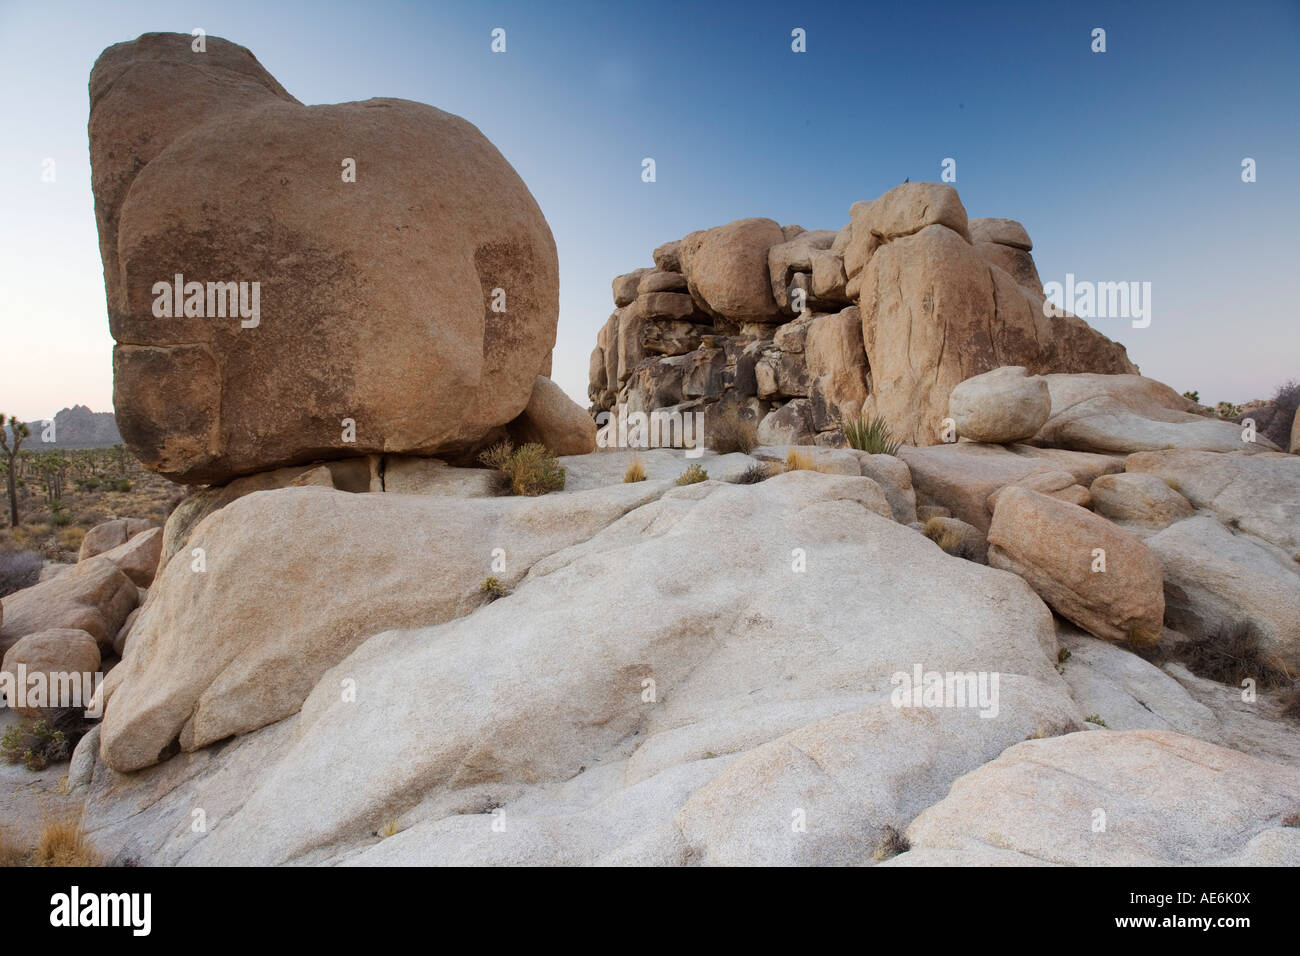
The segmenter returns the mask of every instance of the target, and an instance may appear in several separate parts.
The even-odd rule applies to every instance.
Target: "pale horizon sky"
[[[371,3],[70,3],[0,0],[0,212],[0,411],[33,421],[75,404],[111,411],[111,349],[91,195],[86,134],[88,74],[101,49],[145,32],[205,30],[248,47],[290,93],[309,105],[391,95],[433,104],[473,121],[513,164],[548,218],[560,252],[561,306],[553,378],[585,408],[588,355],[612,306],[609,283],[616,274],[649,264],[653,247],[697,229],[755,215],[812,228],[842,228],[853,201],[873,198],[904,180],[937,180],[944,157],[957,159],[957,187],[970,216],[1005,216],[1025,223],[1042,280],[1143,281],[1152,283],[1152,326],[1133,330],[1125,320],[1096,320],[1093,326],[1125,345],[1144,373],[1210,403],[1270,397],[1277,384],[1300,375],[1296,211],[1300,209],[1300,4],[1287,0],[1236,3],[1132,3],[876,4],[681,4]],[[1107,29],[1107,53],[1090,52],[1092,28]],[[807,54],[789,50],[793,27],[807,30]],[[507,53],[490,52],[490,31],[507,29]],[[657,183],[641,182],[641,159],[656,158]],[[1258,182],[1241,182],[1242,158],[1256,159]],[[55,182],[41,181],[46,159],[55,161]]]

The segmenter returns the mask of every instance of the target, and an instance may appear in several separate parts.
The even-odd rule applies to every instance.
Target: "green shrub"
[[[895,438],[883,418],[867,415],[863,415],[840,422],[840,426],[850,447],[873,454],[896,455],[903,442]]]
[[[701,482],[708,480],[708,476],[707,471],[698,464],[691,464],[685,471],[676,481],[676,485],[683,486]]]
[[[1085,717],[1085,721],[1102,727],[1108,729],[1108,726],[1099,714],[1093,714]]]
[[[504,441],[480,455],[480,462],[498,471],[501,477],[499,493],[526,496],[539,496],[550,491],[563,490],[565,483],[565,470],[543,444],[528,443],[515,450],[509,441]]]
[[[1183,392],[1183,397],[1199,404],[1200,401],[1199,396],[1199,391],[1195,390]]]
[[[50,762],[59,762],[70,758],[73,745],[65,731],[57,728],[44,719],[29,719],[8,728],[0,739],[0,754],[7,763],[23,762],[29,770],[36,771],[43,770]]]
[[[503,585],[497,577],[493,576],[488,576],[480,587],[480,593],[484,596],[486,604],[487,603],[506,596],[511,593],[510,589]]]

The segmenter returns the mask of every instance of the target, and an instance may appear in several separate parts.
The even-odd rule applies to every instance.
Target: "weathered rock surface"
[[[1003,446],[969,442],[960,442],[924,447],[902,446],[898,455],[909,467],[919,503],[943,505],[954,515],[986,532],[992,516],[989,498],[1002,488],[1037,478],[1062,489],[1069,487],[1065,479],[1071,476],[1075,483],[1087,488],[1099,475],[1122,470],[1123,460],[1115,457],[1019,445]],[[1035,490],[1045,490],[1040,483]]]
[[[556,455],[579,455],[594,452],[596,448],[596,426],[592,417],[582,408],[575,403],[550,379],[544,376],[537,376],[531,397],[521,415],[511,423],[508,429],[520,443],[535,442],[543,445]]]
[[[1169,731],[1142,730],[1125,732],[1093,731],[1019,743],[995,760],[956,781],[946,798],[922,813],[906,830],[913,849],[964,853],[1002,851],[1018,853],[1040,862],[1079,866],[1276,865],[1300,865],[1300,840],[1287,836],[1280,821],[1294,810],[1300,772]],[[930,863],[950,863],[961,857],[934,854]],[[1104,830],[1095,826],[1097,808],[1104,812]]]
[[[1098,637],[1148,646],[1159,639],[1165,608],[1161,562],[1138,538],[1083,508],[1026,489],[1009,487],[1000,498],[988,532],[990,565],[1019,573],[1056,612]]]
[[[164,532],[163,528],[153,527],[134,536],[125,543],[109,550],[102,552],[100,556],[118,566],[137,587],[146,588],[151,585],[159,565]]]
[[[59,628],[32,633],[21,638],[5,651],[0,669],[9,675],[4,695],[6,705],[26,716],[38,717],[61,706],[71,706],[73,701],[57,701],[60,685],[72,687],[66,683],[70,675],[76,675],[78,693],[84,689],[87,696],[81,699],[82,706],[87,705],[90,691],[86,687],[81,675],[91,675],[99,670],[100,652],[95,639],[83,629]],[[46,706],[37,706],[28,698],[17,698],[20,666],[25,668],[26,693],[38,693]],[[31,681],[35,675],[41,685],[34,689]]]
[[[1254,443],[1242,441],[1242,428],[1230,422],[1205,418],[1194,411],[1196,404],[1162,383],[1139,375],[1051,374],[1044,376],[1051,394],[1051,415],[1033,441],[1037,443],[1084,451],[1127,454],[1133,452],[1180,448],[1224,452],[1269,450],[1272,446],[1264,439]]]
[[[100,646],[110,645],[130,612],[138,605],[138,591],[136,586],[112,561],[96,556],[80,562],[69,571],[56,578],[6,596],[3,600],[4,611],[0,633],[0,653],[5,652],[21,638],[41,631],[75,629],[88,632]]]
[[[1093,481],[1089,489],[1093,508],[1099,514],[1121,524],[1133,524],[1159,530],[1193,515],[1196,511],[1187,500],[1156,475],[1129,472],[1127,473],[1102,475]]]
[[[749,487],[714,482],[662,489],[581,542],[534,561],[511,595],[441,625],[365,637],[329,671],[319,672],[299,713],[216,748],[187,752],[132,775],[114,772],[114,711],[132,712],[140,675],[121,683],[110,698],[96,767],[84,816],[93,838],[111,857],[153,862],[660,862],[813,860],[828,851],[870,862],[881,836],[942,795],[953,778],[1025,735],[1070,730],[1082,719],[1055,670],[1056,638],[1048,610],[1017,577],[949,557],[891,518],[879,487],[862,477],[792,472]],[[314,564],[290,567],[308,576],[332,549],[319,536],[350,535],[346,558],[368,568],[372,600],[403,588],[372,583],[379,554],[357,552],[368,539],[383,543],[387,566],[406,564],[427,603],[434,574],[420,563],[449,534],[442,514],[427,541],[408,496],[353,496],[308,488],[247,496],[206,521],[198,533],[250,573],[258,542],[236,543],[227,532],[257,538],[255,512],[328,504],[331,524],[292,519]],[[1003,676],[997,719],[981,719],[976,709],[898,709],[890,704],[891,677],[918,664],[935,671],[997,671]],[[394,557],[389,533],[370,503],[401,498],[405,538],[422,544]],[[569,493],[517,503],[536,525],[538,506],[565,505],[563,528],[594,509]],[[738,806],[729,801],[742,762],[772,782]],[[790,842],[791,795],[807,795],[808,843]],[[209,829],[203,836],[164,822],[185,818],[196,801],[207,809]],[[366,508],[366,531],[337,527],[340,508]],[[311,617],[346,623],[316,595]],[[264,666],[247,670],[248,684],[282,679]],[[794,548],[804,549],[809,573],[791,570]],[[390,820],[400,832],[377,843],[373,833]],[[356,773],[337,774],[339,759],[362,763]],[[135,645],[121,669],[150,656]],[[344,680],[355,682],[356,702],[339,695]],[[504,834],[493,832],[494,811],[509,821]],[[610,628],[608,609],[632,625]],[[816,770],[792,746],[823,762]],[[170,566],[155,588],[169,587]],[[148,607],[163,607],[166,589]]]
[[[153,764],[178,735],[182,749],[191,750],[235,734],[245,733],[294,713],[322,674],[378,629],[432,624],[468,613],[484,599],[479,589],[488,575],[512,586],[540,556],[587,537],[654,493],[635,484],[580,494],[537,498],[456,499],[436,496],[354,495],[314,486],[259,492],[238,499],[198,525],[189,543],[205,549],[207,570],[197,574],[185,559],[169,563],[154,585],[152,598],[132,628],[130,654],[113,672],[114,686],[103,725],[101,752],[107,764],[125,772]],[[286,581],[274,600],[248,600],[246,581]],[[506,549],[506,570],[494,572],[492,550]]]
[[[513,169],[471,123],[430,106],[392,98],[306,108],[289,96],[244,48],[210,36],[203,56],[191,53],[189,35],[151,34],[105,50],[91,75],[90,153],[111,330],[114,336],[115,403],[122,437],[146,466],[185,483],[225,481],[239,475],[326,457],[381,452],[428,454],[463,450],[521,413],[555,342],[559,271],[553,238],[536,203]],[[243,283],[248,314],[232,316],[222,291],[207,285],[168,319],[153,314],[177,274],[187,283]],[[339,174],[342,156],[356,160],[355,182]],[[258,283],[259,306],[252,316],[252,283]],[[355,423],[355,441],[348,440],[346,419]]]
[[[691,234],[682,240],[679,251],[680,261],[692,295],[700,306],[711,315],[735,322],[772,322],[779,314],[772,290],[768,262],[768,249],[785,241],[781,226],[769,219],[751,217]]]
[[[1247,624],[1259,638],[1264,658],[1292,673],[1300,673],[1300,563],[1249,534],[1235,533],[1210,517],[1196,516],[1173,524],[1145,541],[1162,563],[1167,621],[1171,626],[1193,637],[1212,637]]]
[[[89,530],[82,539],[78,554],[78,561],[109,551],[124,544],[137,535],[156,526],[151,520],[135,518],[120,518],[100,523]]]
[[[1040,376],[1029,376],[1021,366],[1006,366],[967,379],[954,388],[949,399],[949,414],[954,420],[958,436],[972,441],[1003,444],[1019,442],[1033,437],[1047,420],[1051,410],[1051,400],[1046,381]]]
[[[1262,539],[1293,555],[1300,552],[1300,458],[1279,454],[1217,454],[1205,451],[1176,450],[1133,454],[1125,460],[1125,471],[1157,475],[1198,508],[1209,509],[1220,519]]]

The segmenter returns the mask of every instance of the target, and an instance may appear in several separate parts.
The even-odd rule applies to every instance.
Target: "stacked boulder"
[[[472,123],[428,105],[393,99],[304,107],[245,48],[212,36],[198,52],[187,34],[150,34],[106,49],[91,72],[89,133],[93,188],[114,353],[114,401],[122,438],[146,467],[186,484],[212,483],[310,461],[385,453],[471,457],[527,412],[540,377],[549,376],[558,314],[558,263],[553,237],[539,206],[513,168]],[[549,422],[569,422],[548,393],[532,406]],[[577,443],[594,445],[594,430],[580,425]]]
[[[682,412],[729,406],[759,426],[759,441],[770,444],[842,444],[839,422],[864,413],[883,417],[899,437],[913,445],[940,442],[950,391],[967,378],[1003,366],[1022,366],[1035,375],[1050,372],[1137,373],[1122,348],[1074,316],[1048,316],[1027,233],[1019,223],[1005,219],[968,219],[954,187],[936,183],[908,183],[850,209],[851,222],[838,232],[780,225],[769,219],[746,219],[698,232],[654,250],[654,265],[614,279],[615,311],[598,334],[590,365],[589,390],[593,413],[624,405],[629,412],[670,409]]]

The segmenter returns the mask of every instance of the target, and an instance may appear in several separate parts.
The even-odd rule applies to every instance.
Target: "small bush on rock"
[[[796,450],[791,450],[788,454],[785,464],[785,469],[787,472],[800,470],[817,471],[816,466],[811,457]]]
[[[851,448],[874,454],[896,455],[902,443],[896,439],[884,420],[875,416],[863,415],[840,422],[840,426],[846,440]]]
[[[488,576],[480,587],[480,592],[484,597],[486,603],[507,596],[511,593],[510,589],[505,586],[494,576]]]
[[[625,472],[623,479],[623,483],[633,483],[645,481],[647,477],[643,464],[638,459],[634,459]]]
[[[701,482],[708,480],[708,475],[706,470],[697,464],[691,464],[681,476],[676,481],[676,485],[683,486]]]
[[[501,474],[500,493],[527,496],[539,496],[550,491],[563,490],[565,483],[565,470],[543,444],[528,443],[515,450],[509,441],[504,441],[480,455],[479,461]]]
[[[750,466],[733,481],[737,484],[752,484],[759,483],[768,479],[771,475],[771,471],[768,466],[762,463],[755,463]]]

